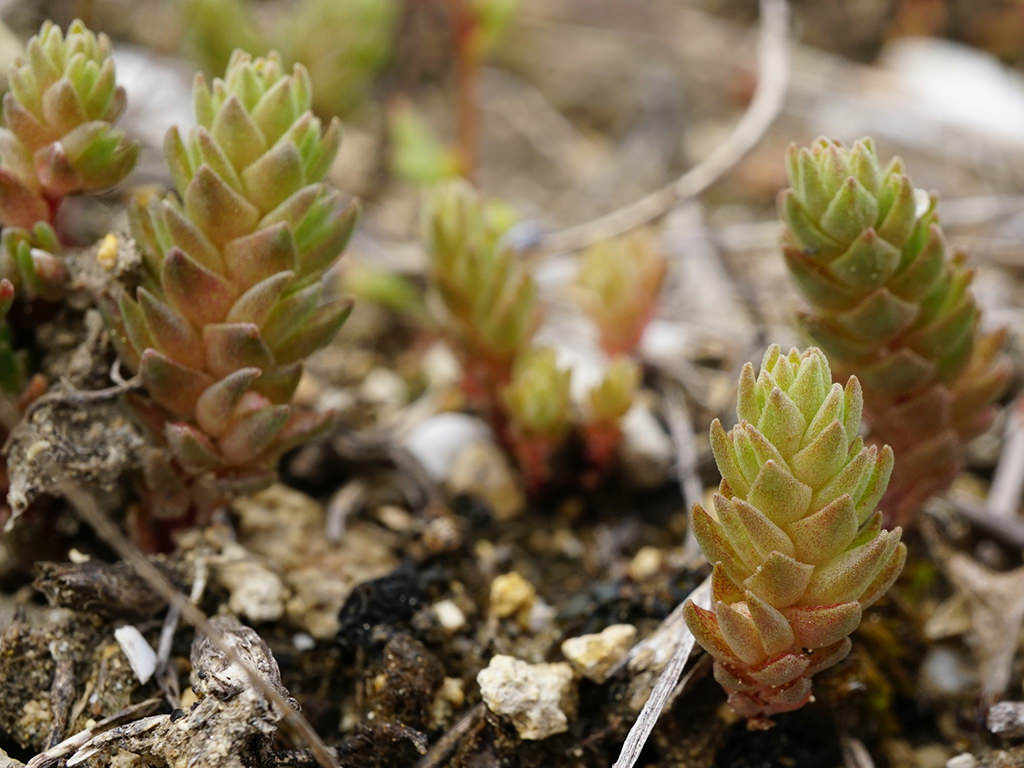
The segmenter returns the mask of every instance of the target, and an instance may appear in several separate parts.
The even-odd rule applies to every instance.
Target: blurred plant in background
[[[633,404],[641,382],[642,373],[638,364],[631,358],[621,355],[611,360],[601,380],[589,390],[583,424],[584,443],[588,459],[600,471],[606,470],[614,460],[616,450],[621,440],[621,421]]]
[[[608,355],[630,354],[635,351],[657,302],[667,265],[664,256],[659,252],[653,234],[643,230],[637,230],[629,234],[593,245],[584,253],[576,284],[576,294],[580,305],[598,328],[601,344]]]
[[[428,280],[438,308],[440,328],[452,343],[464,370],[464,390],[472,403],[486,413],[493,413],[501,404],[501,390],[509,381],[513,364],[520,353],[528,347],[540,321],[535,284],[519,254],[505,244],[503,238],[515,220],[511,210],[501,203],[485,201],[467,183],[453,182],[440,188],[434,196],[427,214],[425,236],[429,261]]]
[[[393,173],[399,178],[417,185],[426,186],[459,177],[473,179],[478,164],[479,136],[479,70],[512,20],[518,7],[518,0],[447,0],[454,58],[455,138],[451,146],[446,144],[408,101],[398,100],[389,109],[389,131],[391,143],[390,167]]]
[[[375,77],[389,59],[392,38],[400,7],[398,0],[301,0],[277,16],[263,17],[253,3],[246,0],[187,0],[183,7],[186,51],[207,74],[224,71],[234,49],[241,49],[257,56],[273,49],[279,51],[286,64],[302,63],[310,73],[312,85],[312,105],[315,113],[326,116],[343,115],[365,103]]]
[[[641,378],[639,365],[625,355],[618,355],[589,393],[585,408],[575,409],[570,393],[572,369],[559,366],[556,350],[534,345],[534,336],[542,318],[529,260],[505,240],[515,218],[504,204],[484,200],[467,182],[455,181],[442,185],[434,194],[426,220],[425,235],[429,261],[428,284],[436,326],[450,344],[462,366],[462,388],[470,404],[490,420],[495,436],[516,458],[530,488],[537,490],[551,478],[552,459],[574,431],[580,434],[587,460],[600,476],[612,466],[621,437],[620,422],[633,403]],[[641,291],[634,291],[630,334],[639,333],[652,308],[641,304]],[[619,274],[618,251],[613,250],[614,274]],[[651,303],[655,298],[648,291],[645,295]]]
[[[546,346],[525,350],[517,360],[509,384],[503,389],[502,400],[507,413],[509,437],[512,449],[524,474],[527,486],[535,491],[550,478],[552,454],[560,447],[572,425],[573,417],[570,390],[572,370],[558,366],[556,351]]]

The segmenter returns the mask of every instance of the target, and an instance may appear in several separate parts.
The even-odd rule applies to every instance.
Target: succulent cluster
[[[898,460],[886,509],[898,520],[904,520],[929,496],[944,489],[960,468],[964,443],[985,429],[992,418],[991,403],[1004,387],[1010,371],[1000,356],[1003,332],[981,333],[978,328],[979,310],[970,289],[973,272],[965,267],[963,254],[949,254],[935,211],[934,196],[923,206],[898,157],[882,169],[871,141],[864,138],[849,148],[822,138],[808,148],[791,147],[786,158],[791,187],[780,195],[780,212],[785,225],[781,246],[792,276],[812,307],[800,316],[801,327],[826,351],[838,373],[856,373],[863,383],[867,419],[875,439],[893,445]]]
[[[591,463],[599,469],[607,467],[613,460],[615,451],[621,440],[621,422],[634,403],[641,379],[641,369],[633,359],[621,355],[610,362],[599,382],[591,388],[587,395],[587,407],[583,426],[585,446]]]
[[[555,350],[542,347],[528,350],[516,362],[511,380],[502,393],[508,416],[512,447],[531,487],[540,487],[548,477],[551,454],[564,439],[572,424],[572,406],[570,394],[572,369],[559,367]]]
[[[637,230],[622,237],[594,244],[584,254],[576,286],[579,303],[598,328],[601,345],[609,355],[630,354],[636,349],[656,304],[666,269],[665,257],[657,250],[652,234],[643,230]]]
[[[533,337],[541,319],[535,285],[524,258],[504,241],[512,220],[505,207],[486,202],[464,181],[440,186],[427,217],[426,238],[430,261],[428,275],[441,330],[449,338],[463,365],[463,389],[471,403],[490,417],[498,438],[516,456],[530,486],[537,489],[549,478],[552,456],[575,428],[580,431],[589,461],[601,473],[611,464],[621,437],[620,420],[633,404],[641,373],[635,362],[621,355],[614,359],[590,394],[584,413],[575,413],[570,393],[572,370],[559,366],[554,349],[533,347]]]
[[[186,138],[175,128],[168,132],[164,150],[178,194],[134,207],[132,218],[134,233],[144,253],[147,275],[134,300],[126,295],[121,302],[125,357],[138,369],[150,397],[159,407],[150,419],[168,449],[152,453],[147,469],[149,483],[171,516],[218,500],[223,488],[259,484],[270,478],[280,453],[325,427],[330,416],[299,411],[290,402],[300,377],[303,358],[331,341],[350,311],[348,302],[324,299],[321,276],[340,256],[355,224],[357,209],[324,181],[341,139],[336,119],[324,128],[312,112],[309,76],[300,64],[288,73],[275,53],[259,59],[236,51],[222,80],[197,77],[194,93],[197,126]]]
[[[851,377],[845,387],[834,382],[825,355],[817,348],[783,354],[776,345],[767,350],[758,375],[748,362],[739,380],[738,422],[728,433],[716,419],[710,430],[711,447],[723,479],[714,499],[713,514],[696,505],[691,522],[704,554],[713,565],[711,611],[687,603],[684,617],[699,644],[715,658],[714,672],[736,713],[766,725],[765,717],[802,707],[811,695],[811,675],[842,660],[850,650],[849,634],[859,625],[862,611],[882,596],[902,570],[906,554],[899,529],[882,530],[882,515],[875,508],[885,491],[894,462],[890,447],[865,446],[858,434],[862,411],[862,393],[857,378]]]
[[[501,389],[509,380],[514,362],[521,351],[528,347],[540,320],[535,284],[515,250],[505,245],[503,237],[513,222],[505,207],[484,201],[467,183],[454,182],[442,186],[435,194],[427,217],[426,232],[430,283],[442,309],[442,325],[461,357],[465,374],[465,390],[474,403],[488,410],[498,403]]]
[[[0,218],[5,226],[1,273],[18,288],[25,284],[31,293],[52,299],[60,294],[64,273],[56,256],[57,238],[52,229],[61,199],[74,193],[103,190],[120,182],[135,165],[139,147],[113,126],[125,107],[125,91],[117,85],[109,38],[95,35],[79,21],[74,21],[64,35],[59,27],[47,21],[26,46],[25,56],[16,60],[8,76],[10,91],[3,96],[4,128],[0,129]]]
[[[365,103],[373,78],[390,56],[393,33],[400,9],[398,0],[300,0],[282,7],[279,13],[254,12],[252,5],[244,0],[189,0],[181,4],[183,14],[184,48],[207,73],[224,71],[234,50],[240,49],[259,56],[273,49],[280,52],[285,62],[302,63],[311,74],[313,110],[319,115],[343,115]]]

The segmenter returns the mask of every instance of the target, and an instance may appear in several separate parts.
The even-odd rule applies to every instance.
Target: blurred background
[[[287,61],[302,61],[312,73],[317,111],[343,117],[346,138],[332,175],[336,185],[365,201],[365,217],[349,261],[369,260],[405,271],[417,271],[420,206],[424,189],[450,176],[466,175],[542,232],[573,225],[620,207],[679,176],[721,143],[745,108],[756,83],[757,2],[750,0],[121,0],[6,0],[0,4],[0,58],[7,62],[45,17],[64,24],[77,16],[114,39],[120,78],[130,94],[124,129],[147,145],[137,180],[164,182],[159,146],[168,124],[189,124],[192,71],[220,73],[236,46],[259,54],[276,47]],[[745,295],[740,311],[711,318],[709,333],[722,321],[731,327],[718,341],[731,344],[752,311],[772,339],[787,341],[791,303],[776,300],[789,289],[780,259],[763,257],[775,247],[774,196],[784,184],[783,152],[790,140],[805,144],[821,133],[847,142],[870,133],[883,157],[899,152],[919,185],[941,193],[943,222],[955,245],[967,247],[981,270],[977,287],[988,321],[1021,328],[1019,285],[1024,221],[1018,196],[1024,172],[1024,3],[1011,0],[856,0],[840,3],[792,2],[792,72],[782,112],[752,153],[691,207],[667,220],[669,252],[690,247],[679,239],[697,237],[718,250]],[[723,307],[721,295],[687,296],[687,266],[677,265],[677,299],[659,310],[707,327],[694,308]]]

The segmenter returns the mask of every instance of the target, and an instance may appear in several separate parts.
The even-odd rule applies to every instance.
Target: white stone
[[[622,438],[620,454],[631,481],[642,486],[652,486],[662,483],[669,476],[674,459],[674,451],[671,439],[648,408],[638,403],[626,413],[621,422]]]
[[[532,664],[504,655],[495,655],[488,666],[477,674],[477,679],[483,700],[489,709],[496,714],[509,718],[522,740],[540,740],[568,730],[568,711],[573,709],[573,674],[570,665],[564,662],[548,664]]]
[[[363,380],[360,389],[361,396],[368,402],[383,404],[398,404],[403,403],[407,395],[407,386],[403,379],[392,371],[385,368],[373,368]]]
[[[598,683],[603,683],[607,678],[611,670],[624,658],[635,641],[637,630],[632,624],[616,624],[608,627],[599,633],[583,635],[565,640],[561,645],[562,653],[579,674]]]
[[[962,753],[949,759],[946,763],[946,768],[976,768],[978,763],[975,757],[969,753]]]
[[[521,512],[525,504],[521,481],[512,468],[506,453],[491,441],[471,441],[454,455],[446,482],[447,488],[452,495],[465,493],[486,501],[499,521],[511,520]]]
[[[439,602],[433,605],[433,610],[437,618],[438,622],[444,630],[450,633],[454,633],[461,629],[466,623],[466,618],[463,612],[454,601],[447,599]]]
[[[280,577],[239,545],[228,545],[217,563],[215,571],[218,582],[229,591],[228,606],[233,613],[246,617],[254,622],[275,621],[283,616],[288,593]]]
[[[136,627],[131,625],[126,625],[115,628],[114,636],[125,655],[136,677],[142,685],[148,682],[155,672],[157,660],[156,654],[152,648]]]
[[[438,414],[415,426],[402,440],[403,447],[410,451],[435,482],[443,482],[449,475],[455,456],[467,444],[476,440],[490,440],[490,429],[483,421],[467,414],[450,412]]]

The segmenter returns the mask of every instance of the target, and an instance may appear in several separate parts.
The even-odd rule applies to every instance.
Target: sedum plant
[[[443,331],[451,339],[463,365],[465,391],[474,404],[488,411],[500,406],[500,390],[508,383],[515,360],[529,345],[540,319],[535,284],[514,250],[503,245],[503,237],[513,222],[506,208],[485,202],[466,182],[453,182],[443,186],[435,193],[426,220],[426,239],[429,263],[428,278],[441,310]]]
[[[638,345],[656,304],[666,269],[665,257],[658,251],[651,232],[637,230],[624,236],[594,244],[584,254],[576,285],[579,304],[597,326],[601,345],[608,355],[631,354]]]
[[[863,408],[859,380],[851,376],[845,387],[833,381],[826,357],[817,347],[783,354],[777,345],[767,349],[758,376],[749,362],[741,371],[737,408],[738,422],[728,433],[716,419],[709,431],[713,453],[723,478],[711,513],[696,505],[691,519],[695,534],[707,559],[713,564],[711,611],[687,602],[684,616],[698,643],[714,657],[714,675],[728,693],[730,706],[755,727],[770,727],[770,715],[800,708],[811,698],[811,676],[843,659],[851,648],[850,633],[858,626],[863,610],[880,598],[900,573],[907,556],[900,529],[884,530],[876,506],[886,489],[894,462],[890,447],[865,446],[858,433]]]
[[[1010,367],[999,355],[1004,332],[982,333],[978,329],[979,311],[970,288],[973,272],[965,267],[963,253],[949,254],[936,213],[934,196],[923,206],[898,157],[882,168],[870,139],[860,140],[849,147],[821,138],[808,148],[791,147],[786,157],[790,186],[781,194],[779,206],[784,225],[781,247],[792,276],[812,307],[798,319],[806,333],[827,352],[838,374],[856,373],[863,383],[867,419],[876,440],[893,445],[898,459],[886,508],[898,520],[904,520],[931,495],[945,489],[960,469],[964,443],[987,428],[992,418],[991,403],[1006,384]]]
[[[611,463],[622,437],[621,420],[633,405],[640,382],[641,372],[636,362],[625,356],[619,356],[610,362],[601,380],[587,393],[587,406],[583,427],[585,449],[589,460],[599,471],[607,468]]]
[[[0,391],[8,395],[18,396],[23,391],[25,380],[25,368],[24,353],[15,348],[10,328],[6,321],[7,315],[11,307],[15,293],[14,285],[6,278],[0,278]]]
[[[186,137],[173,127],[165,140],[165,153],[177,193],[132,210],[133,229],[144,254],[146,276],[134,299],[124,296],[120,306],[125,335],[122,353],[138,370],[155,407],[142,409],[151,427],[163,437],[164,450],[152,453],[145,468],[157,513],[174,516],[207,509],[233,490],[268,483],[279,454],[328,426],[329,414],[300,412],[290,403],[306,356],[330,342],[348,315],[349,303],[324,297],[321,277],[339,258],[353,229],[358,210],[323,180],[339,147],[340,131],[336,118],[325,127],[310,111],[311,89],[307,72],[300,64],[287,73],[276,53],[258,59],[237,51],[223,79],[196,78],[194,100],[197,125]]]
[[[572,425],[572,409],[570,393],[572,369],[559,367],[555,350],[541,346],[524,353],[516,363],[510,383],[504,389],[502,394],[508,420],[512,448],[524,473],[528,486],[536,490],[549,478],[551,456],[563,441]]]
[[[8,76],[10,90],[3,98],[4,128],[0,128],[0,219],[5,227],[0,275],[46,299],[60,298],[64,276],[63,266],[54,255],[59,240],[52,230],[62,198],[75,193],[106,189],[120,182],[134,168],[139,147],[113,126],[125,107],[125,92],[116,82],[110,40],[104,35],[95,35],[80,21],[74,21],[65,34],[53,23],[45,21],[39,33],[28,41],[25,54],[14,62]]]

